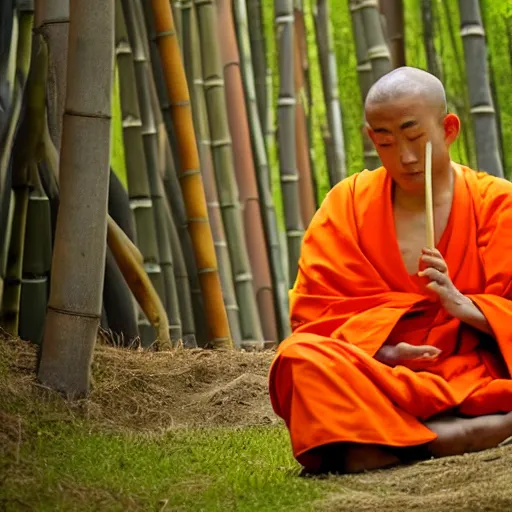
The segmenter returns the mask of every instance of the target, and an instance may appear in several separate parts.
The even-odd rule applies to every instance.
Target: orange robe
[[[450,316],[435,298],[425,292],[425,281],[407,273],[396,238],[391,196],[391,179],[384,168],[358,173],[336,185],[328,194],[305,234],[297,279],[290,293],[292,335],[280,344],[269,373],[269,391],[274,410],[285,422],[289,430],[294,457],[305,466],[318,463],[308,451],[329,443],[348,442],[404,447],[423,445],[436,438],[436,434],[424,425],[425,419],[456,408],[460,414],[475,416],[512,410],[512,201],[512,183],[454,164],[455,173],[454,199],[447,226],[437,247],[447,262],[453,284],[480,308],[495,333],[495,340]],[[440,348],[443,352],[437,361],[420,368],[402,365],[390,367],[377,361],[373,356],[384,343],[396,344],[401,341],[416,345],[429,344]]]

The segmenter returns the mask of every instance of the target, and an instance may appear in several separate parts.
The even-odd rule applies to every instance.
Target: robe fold
[[[487,318],[495,336],[490,337],[449,315],[426,287],[427,279],[409,275],[403,262],[396,237],[392,201],[392,180],[384,168],[358,173],[337,184],[328,194],[305,233],[297,278],[290,295],[291,336],[280,344],[269,374],[270,399],[275,412],[283,418],[289,430],[294,456],[303,465],[317,464],[310,449],[333,443],[346,442],[402,447],[422,445],[437,438],[424,421],[438,414],[452,411],[469,416],[512,411],[512,186],[510,182],[454,164],[454,197],[446,228],[437,245],[447,264],[452,281],[457,289],[472,300]],[[441,356],[435,362],[406,364],[390,367],[377,361],[374,356],[384,343],[395,344],[402,341],[415,345],[430,344],[442,350]]]

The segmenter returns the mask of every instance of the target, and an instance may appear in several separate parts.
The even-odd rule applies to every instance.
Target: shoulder
[[[458,165],[463,174],[466,182],[470,189],[474,200],[482,210],[487,210],[491,213],[496,213],[504,209],[508,209],[512,207],[512,183],[506,179],[494,176],[481,171],[477,171],[465,166]]]

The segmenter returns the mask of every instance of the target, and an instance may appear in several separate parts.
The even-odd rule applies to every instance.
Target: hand
[[[389,366],[393,367],[399,364],[404,364],[409,367],[411,362],[416,363],[416,365],[424,366],[424,363],[433,362],[438,358],[442,351],[438,348],[430,345],[424,345],[416,346],[405,342],[401,342],[396,345],[383,345],[377,352],[374,357],[379,361]]]
[[[418,277],[427,277],[430,281],[425,287],[437,295],[446,311],[456,318],[460,318],[464,311],[469,306],[471,301],[456,288],[450,278],[448,268],[446,263],[440,252],[435,248],[423,248],[420,260],[420,270]]]

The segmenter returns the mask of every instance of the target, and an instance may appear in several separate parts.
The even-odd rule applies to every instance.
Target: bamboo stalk
[[[206,203],[199,165],[199,159],[190,106],[190,99],[170,5],[166,0],[152,0],[152,5],[158,45],[160,50],[177,139],[179,141],[180,183],[184,197],[190,233],[194,246],[194,250],[203,296],[207,323],[210,331],[210,344],[215,347],[233,347],[227,316],[223,301],[221,287],[212,235],[208,220]]]
[[[242,344],[247,347],[252,346],[259,348],[263,346],[263,335],[253,285],[253,279],[248,252],[244,236],[242,214],[240,207],[238,188],[235,175],[231,134],[230,134],[220,48],[217,36],[216,10],[212,0],[196,2],[201,49],[204,85],[212,145],[212,153],[220,205],[227,237],[238,305],[240,309],[240,318],[242,338]]]
[[[149,52],[148,41],[142,12],[137,14],[135,2],[125,0],[124,2],[128,33],[133,52],[136,83],[141,114],[143,144],[146,157],[149,184],[155,219],[157,238],[164,289],[164,304],[170,322],[171,338],[174,345],[182,343],[182,333],[180,312],[171,250],[164,203],[165,195],[160,178],[159,168],[159,143],[151,96],[151,72],[146,51]]]
[[[289,285],[294,282],[297,274],[304,228],[300,212],[297,164],[296,158],[295,125],[296,121],[295,108],[296,103],[294,85],[294,52],[293,9],[291,0],[275,0],[275,21],[277,32],[279,68],[279,94],[277,107],[278,123],[278,145],[282,193],[288,250],[288,281]]]
[[[210,224],[218,263],[224,302],[235,347],[239,348],[241,344],[241,336],[239,312],[232,275],[232,268],[217,190],[211,148],[211,144],[204,90],[204,83],[202,75],[202,60],[195,8],[191,0],[182,3],[183,51],[188,83],[193,84],[191,88],[191,107],[199,145],[199,155]]]
[[[110,147],[110,122],[114,45],[114,1],[96,0],[71,0],[70,5],[69,51],[67,67],[67,84],[61,153],[60,185],[62,196],[57,222],[56,237],[52,261],[52,282],[38,376],[41,382],[70,396],[87,395],[90,384],[90,367],[101,314],[103,277],[105,268],[108,186]]]
[[[285,339],[290,333],[289,311],[287,285],[282,261],[281,248],[278,232],[278,224],[270,185],[271,181],[268,158],[265,144],[263,126],[258,115],[258,107],[251,54],[246,4],[244,0],[237,0],[234,5],[235,20],[238,31],[242,76],[244,81],[249,121],[256,165],[256,174],[259,197],[262,207],[262,217],[265,229],[266,247],[269,256],[277,315],[279,336],[281,340]]]
[[[273,289],[261,215],[259,196],[245,100],[240,65],[240,61],[233,19],[232,0],[220,0],[218,4],[218,15],[217,19],[222,63],[224,70],[225,92],[229,100],[226,104],[229,130],[232,138],[235,175],[240,193],[240,198],[243,214],[245,237],[253,280],[253,286],[262,325],[264,339],[267,344],[278,344],[278,338]]]
[[[21,290],[22,267],[24,248],[24,243],[30,185],[28,176],[27,161],[34,157],[35,147],[33,140],[27,147],[25,138],[23,148],[21,146],[21,138],[28,131],[30,136],[30,130],[19,130],[13,149],[12,186],[14,193],[14,210],[12,226],[12,235],[10,241],[6,269],[6,283],[1,298],[2,324],[5,330],[14,336],[18,335]],[[34,18],[34,10],[29,7],[19,13],[19,33],[16,64],[18,86],[24,91],[30,67],[32,44],[32,30]],[[35,126],[30,126],[32,133],[36,135]],[[29,114],[25,114],[23,121],[27,120]],[[27,148],[30,152],[27,156]],[[32,93],[29,89],[28,94]]]
[[[477,0],[459,0],[459,8],[461,20],[461,34],[467,71],[467,79],[471,108],[470,112],[473,119],[477,156],[477,162],[478,168],[498,177],[504,177],[503,164],[500,157],[496,117],[489,80],[487,58],[487,51],[485,39],[485,32],[482,23],[479,4]]]
[[[315,24],[315,32],[319,62],[320,66],[323,92],[326,108],[328,128],[328,142],[326,146],[326,154],[329,172],[329,182],[332,187],[347,176],[345,147],[340,100],[339,101],[337,66],[332,33],[332,25],[330,21],[329,5],[328,0],[318,0],[313,9],[313,13]]]

